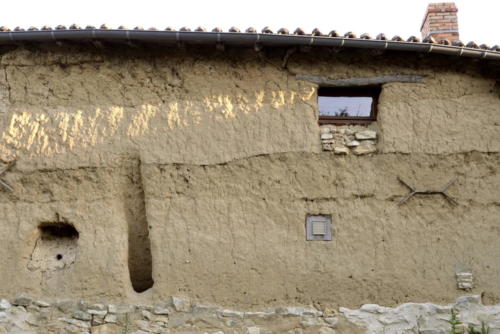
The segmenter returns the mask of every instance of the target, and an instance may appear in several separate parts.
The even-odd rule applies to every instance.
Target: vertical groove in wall
[[[154,283],[152,276],[152,260],[151,249],[145,203],[145,198],[142,180],[140,159],[134,159],[128,177],[126,184],[124,204],[128,226],[128,264],[131,282],[133,287],[136,292],[142,292],[152,287]]]

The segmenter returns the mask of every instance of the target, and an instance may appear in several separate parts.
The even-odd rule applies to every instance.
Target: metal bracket
[[[403,180],[398,176],[398,180],[403,184],[410,189],[410,193],[400,200],[397,205],[401,205],[407,201],[412,197],[419,194],[438,194],[442,195],[445,199],[453,205],[458,205],[458,202],[452,197],[447,194],[446,195],[446,190],[453,184],[457,181],[457,178],[453,179],[450,181],[440,189],[438,190],[418,190]]]

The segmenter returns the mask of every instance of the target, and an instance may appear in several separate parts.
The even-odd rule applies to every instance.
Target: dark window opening
[[[368,124],[376,120],[378,99],[381,89],[380,87],[348,87],[345,88],[319,87],[318,92],[319,124],[336,124],[340,125],[347,124]]]

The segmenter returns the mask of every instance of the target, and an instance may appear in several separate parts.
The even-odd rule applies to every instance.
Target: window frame
[[[363,86],[359,87],[318,87],[317,94],[318,112],[319,120],[318,118],[319,125],[325,125],[329,124],[338,125],[347,125],[351,124],[358,125],[366,125],[376,121],[378,112],[377,108],[380,94],[382,89],[380,86]],[[356,116],[352,117],[338,116],[323,116],[319,114],[319,96],[332,97],[370,97],[374,100],[372,100],[370,116]]]

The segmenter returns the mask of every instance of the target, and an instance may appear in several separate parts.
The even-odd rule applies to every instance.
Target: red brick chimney
[[[457,15],[458,10],[454,2],[444,2],[440,3],[429,3],[421,28],[422,38],[424,39],[427,37],[432,36],[437,42],[443,39],[447,39],[451,41],[459,40],[458,22]]]

